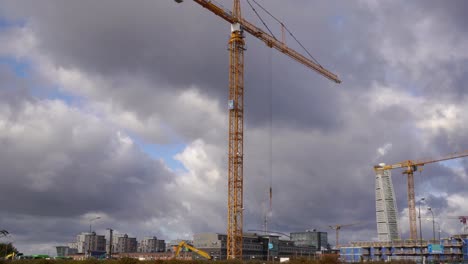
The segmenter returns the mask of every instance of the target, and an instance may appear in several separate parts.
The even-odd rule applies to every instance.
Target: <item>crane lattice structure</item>
[[[325,77],[337,83],[341,82],[337,76],[303,55],[287,46],[284,41],[279,41],[273,36],[265,32],[251,23],[242,18],[240,0],[233,0],[233,9],[231,12],[210,0],[192,0],[207,9],[231,24],[231,33],[229,41],[229,56],[230,60],[229,75],[229,131],[228,164],[228,210],[227,233],[227,259],[242,258],[243,213],[243,146],[244,114],[244,64],[245,38],[244,31],[261,40],[270,48],[274,48]],[[180,3],[184,0],[175,0],[176,2]]]
[[[453,153],[440,158],[435,159],[417,160],[409,160],[390,165],[381,164],[374,166],[375,173],[379,173],[386,170],[398,169],[399,168],[404,168],[403,174],[407,174],[407,188],[408,200],[410,232],[410,239],[417,240],[416,210],[415,205],[414,171],[422,171],[424,165],[433,163],[455,159],[464,157],[468,157],[468,151],[462,151],[464,152]]]
[[[338,250],[339,246],[340,248],[339,243],[339,231],[344,227],[348,227],[358,225],[363,223],[359,222],[358,223],[346,224],[344,224],[330,225],[329,228],[336,231],[336,235],[335,246]]]

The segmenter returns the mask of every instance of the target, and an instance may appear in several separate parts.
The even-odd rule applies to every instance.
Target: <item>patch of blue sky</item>
[[[460,159],[455,159],[439,162],[439,164],[448,168],[455,169],[464,169],[463,158],[458,158]]]
[[[407,74],[407,73],[403,71],[397,70],[393,68],[390,68],[385,71],[385,78],[387,82],[396,84],[399,87],[401,87],[412,96],[416,98],[417,97],[421,97],[423,94],[420,84],[417,83],[406,76],[403,76]]]
[[[344,28],[345,24],[346,21],[345,16],[341,15],[336,15],[331,17],[331,23],[334,29],[338,30],[342,30]]]
[[[81,97],[72,94],[64,91],[58,87],[52,87],[45,95],[48,99],[52,99],[59,100],[64,102],[68,105],[76,105],[74,106],[80,105],[83,101]]]
[[[31,69],[31,65],[28,61],[19,59],[17,58],[6,56],[0,56],[0,64],[6,65],[8,67],[12,69],[16,76],[21,77],[19,78],[24,78],[28,77]]]
[[[186,171],[186,169],[181,162],[175,159],[174,156],[179,153],[180,153],[185,149],[187,145],[183,143],[179,142],[166,144],[150,144],[145,142],[138,137],[134,135],[129,134],[133,141],[141,150],[154,159],[162,159],[168,167],[174,171]]]
[[[26,23],[26,21],[24,20],[13,20],[5,18],[0,16],[0,30],[5,29],[11,28],[14,27],[24,27]]]
[[[53,85],[49,86],[33,85],[29,87],[32,95],[38,98],[45,99],[57,99],[62,101],[69,105],[74,104],[79,104],[81,98],[65,91],[59,87]],[[25,79],[32,78],[33,72],[34,71],[33,67],[29,61],[22,59],[15,58],[10,56],[0,56],[0,65],[4,65],[12,70],[13,73],[19,78]]]

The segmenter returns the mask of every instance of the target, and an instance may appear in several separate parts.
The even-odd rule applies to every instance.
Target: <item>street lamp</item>
[[[109,229],[109,253],[108,255],[109,259],[112,259],[112,255],[113,243],[113,232],[114,230],[110,228],[107,228],[108,231]]]
[[[91,255],[91,239],[95,240],[94,239],[96,238],[95,234],[93,239],[91,236],[92,232],[92,222],[95,220],[101,219],[101,217],[99,216],[96,217],[92,218],[89,221],[89,233],[91,234],[89,234],[87,249],[88,247],[88,255],[89,253],[88,257],[92,256]],[[86,241],[86,237],[85,235],[85,239]],[[97,242],[96,240],[95,245]]]
[[[97,220],[101,218],[101,217],[98,216],[98,217],[93,218],[89,220],[90,227],[89,232],[90,234],[92,231],[92,222],[95,220]]]
[[[434,217],[434,213],[431,207],[428,207],[427,210],[431,212],[432,216],[433,228],[433,242],[435,239],[435,224]]]
[[[433,222],[437,225],[437,229],[439,233],[439,242],[440,240],[440,233],[442,233],[442,230],[440,230],[440,226],[439,222],[435,221]],[[433,221],[429,218],[425,219],[428,221]]]
[[[425,199],[423,196],[419,201],[419,206],[418,204],[419,210],[418,216],[419,220],[420,237],[420,249],[421,259],[421,263],[425,262],[424,261],[423,251],[422,244],[422,236],[421,219],[421,204]]]

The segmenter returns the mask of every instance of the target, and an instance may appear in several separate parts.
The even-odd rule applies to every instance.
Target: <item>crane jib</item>
[[[298,52],[292,49],[283,43],[246,20],[241,18],[240,20],[235,19],[232,12],[223,8],[208,0],[194,0],[194,1],[223,19],[229,23],[239,23],[243,28],[247,32],[253,36],[266,43],[268,47],[277,49],[279,51],[298,62],[315,71],[321,75],[337,83],[341,83],[339,77],[321,66],[315,63]],[[178,2],[182,0],[177,0]]]

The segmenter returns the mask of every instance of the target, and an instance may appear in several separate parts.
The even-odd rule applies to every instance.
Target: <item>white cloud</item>
[[[62,28],[46,10],[43,14],[32,5],[23,6],[31,19],[24,27],[0,33],[1,55],[21,58],[31,63],[33,75],[46,85],[80,99],[69,104],[64,100],[41,100],[26,103],[21,109],[13,109],[8,105],[0,103],[0,136],[14,142],[17,154],[10,164],[31,183],[33,191],[44,192],[54,188],[56,183],[66,179],[67,188],[85,189],[93,195],[105,191],[105,198],[118,199],[114,191],[131,198],[104,205],[111,211],[101,212],[92,206],[106,199],[85,200],[77,213],[80,217],[97,212],[108,215],[102,222],[107,221],[123,232],[131,230],[139,235],[151,231],[173,238],[201,231],[223,232],[226,219],[226,158],[227,119],[224,95],[216,94],[220,82],[227,83],[227,77],[215,71],[228,64],[225,57],[221,59],[210,49],[198,49],[194,54],[193,47],[207,47],[183,35],[185,42],[162,37],[158,33],[174,33],[170,26],[180,28],[186,26],[205,42],[206,27],[191,28],[189,23],[172,25],[170,16],[164,16],[164,31],[159,32],[154,21],[141,16],[117,27],[106,13],[121,9],[96,9],[103,18],[103,32],[98,15],[83,19],[89,12],[77,14],[75,8],[67,9],[76,21],[68,19]],[[437,137],[447,135],[449,146],[457,146],[466,131],[466,102],[418,94],[421,90],[409,85],[423,86],[427,76],[420,76],[425,67],[433,69],[442,63],[460,62],[468,57],[466,36],[454,31],[434,18],[423,18],[419,14],[399,20],[401,8],[385,9],[380,1],[362,1],[358,13],[367,10],[359,18],[351,12],[330,14],[366,27],[366,35],[360,35],[345,23],[339,27],[354,33],[340,44],[347,47],[362,45],[362,50],[343,52],[338,65],[348,65],[349,57],[358,54],[358,63],[364,65],[374,62],[372,50],[378,50],[378,63],[367,66],[379,72],[392,72],[393,78],[386,84],[375,74],[364,72],[373,84],[369,88],[354,71],[340,66],[342,76],[352,76],[343,85],[349,92],[330,94],[342,107],[328,117],[334,125],[323,131],[310,115],[315,110],[320,117],[324,108],[309,109],[319,101],[308,100],[303,109],[289,112],[291,108],[282,109],[276,100],[296,102],[293,97],[273,98],[275,110],[284,113],[287,126],[275,124],[270,138],[268,125],[256,120],[246,125],[245,142],[245,180],[246,224],[256,226],[264,219],[260,216],[271,176],[273,187],[273,215],[271,224],[286,228],[300,228],[312,221],[318,225],[334,219],[357,219],[374,216],[372,159],[377,155],[404,160],[411,150],[418,154],[436,151]],[[150,159],[140,151],[132,138],[148,143],[182,142],[188,146],[174,157],[184,165],[185,170],[172,172],[159,167],[160,161]],[[295,70],[281,74],[281,84],[309,87],[311,83],[291,79]],[[252,96],[253,89],[246,91],[246,109],[249,119],[258,101]],[[451,85],[452,72],[440,74],[445,88]],[[259,62],[257,69],[248,69],[246,79],[252,80],[262,67]],[[289,126],[303,113],[305,125]],[[164,74],[173,75],[166,83],[153,76]],[[180,82],[187,74],[197,85]],[[128,213],[117,205],[131,201]],[[151,27],[130,24],[141,19]],[[398,19],[406,30],[392,27]],[[84,22],[92,24],[93,28],[81,28]],[[157,40],[169,40],[168,48]],[[106,71],[119,63],[126,66]],[[108,47],[113,35],[119,39]],[[460,73],[460,67],[455,65],[454,74]],[[72,201],[87,198],[77,195]],[[374,14],[375,22],[365,16]],[[326,46],[327,53],[336,46]],[[184,61],[176,56],[182,51]],[[256,99],[266,99],[260,92]],[[37,214],[30,208],[31,215],[37,218]],[[68,189],[66,198],[74,193]],[[157,17],[152,10],[149,18]],[[100,182],[97,187],[88,182]],[[399,197],[406,197],[406,193],[398,193]],[[124,34],[127,28],[131,29],[129,35]],[[117,53],[110,51],[115,44]],[[362,235],[371,236],[367,229]],[[324,10],[338,10],[327,6]],[[22,160],[23,167],[14,160]],[[302,98],[312,95],[304,92]],[[327,109],[336,106],[324,104]],[[457,173],[466,178],[462,170]],[[456,206],[459,199],[452,198]],[[431,37],[438,35],[437,42]],[[176,45],[183,48],[172,49]]]
[[[378,152],[379,157],[385,156],[386,153],[391,150],[392,146],[392,144],[390,143],[386,143],[386,144],[381,147],[380,146],[377,150],[377,154]]]

